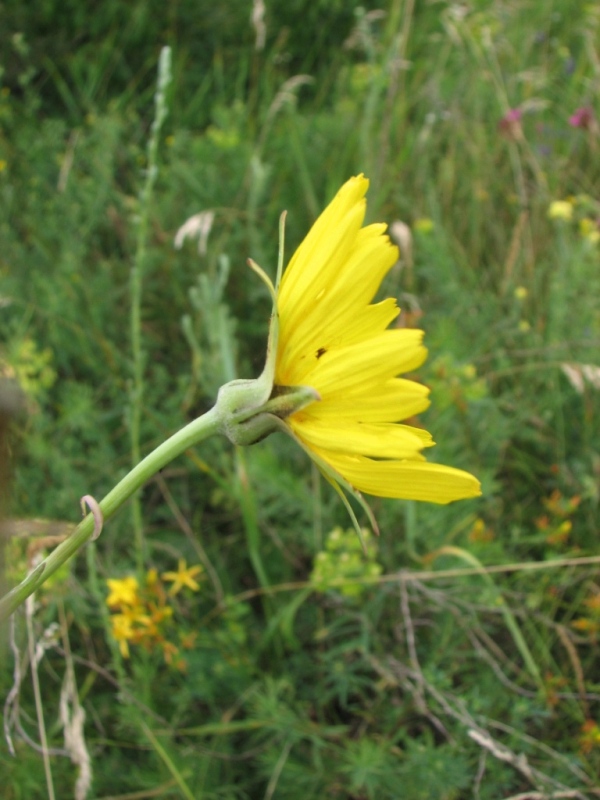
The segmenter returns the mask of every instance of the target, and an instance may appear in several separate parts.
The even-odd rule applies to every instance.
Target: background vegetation
[[[432,387],[433,405],[422,420],[438,441],[434,458],[472,471],[483,480],[484,497],[445,508],[375,499],[382,535],[363,558],[340,503],[297,450],[279,436],[244,451],[211,440],[164,470],[141,495],[142,538],[136,513],[126,509],[6,629],[0,683],[7,739],[0,744],[3,798],[52,798],[69,798],[339,798],[366,799],[588,797],[600,795],[600,577],[598,565],[569,562],[598,552],[600,275],[598,94],[600,85],[599,9],[576,0],[389,1],[269,0],[261,23],[259,2],[81,2],[46,0],[35,4],[0,2],[0,316],[3,419],[19,404],[10,444],[14,467],[5,550],[8,581],[17,580],[44,550],[68,534],[83,493],[100,498],[128,470],[136,437],[144,453],[212,404],[218,385],[235,376],[256,376],[263,365],[269,307],[266,290],[245,265],[249,255],[273,274],[279,212],[288,209],[288,254],[345,178],[362,171],[370,177],[369,218],[396,223],[403,256],[383,289],[404,307],[403,324],[424,327],[431,357],[417,377]],[[172,46],[172,80],[165,95],[169,113],[158,135],[158,173],[152,197],[144,196],[158,57],[163,44]],[[137,404],[131,329],[131,269],[137,262],[143,275],[140,360],[145,381],[139,435],[131,431]],[[210,211],[207,243],[172,246],[177,230],[190,216]],[[18,403],[9,387],[16,379],[23,393]],[[530,569],[558,558],[562,567]]]

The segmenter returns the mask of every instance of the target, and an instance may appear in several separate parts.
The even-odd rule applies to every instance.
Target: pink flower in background
[[[510,109],[503,118],[502,122],[503,121],[510,124],[510,123],[519,122],[522,117],[522,110],[518,108]]]
[[[569,118],[569,125],[576,128],[588,129],[591,128],[594,122],[594,114],[592,109],[588,105],[577,109]]]
[[[520,108],[509,109],[509,110],[500,120],[498,124],[499,131],[508,138],[512,139],[516,139],[520,138],[522,134],[521,121],[523,112]]]

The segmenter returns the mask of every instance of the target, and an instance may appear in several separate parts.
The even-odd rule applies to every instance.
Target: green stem
[[[270,583],[261,557],[260,542],[260,531],[257,516],[256,501],[248,479],[245,456],[242,447],[237,447],[236,452],[236,470],[240,505],[246,533],[246,541],[251,563],[261,588],[265,589],[269,587]]]
[[[105,522],[150,478],[187,449],[221,430],[222,426],[218,411],[214,408],[205,414],[191,422],[160,445],[131,470],[106,496],[99,504]],[[72,535],[61,544],[18,585],[0,600],[0,621],[9,617],[16,609],[89,540],[94,531],[94,517],[89,513],[75,530]]]

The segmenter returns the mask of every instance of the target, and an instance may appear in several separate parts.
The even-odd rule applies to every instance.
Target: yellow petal
[[[280,351],[289,357],[288,351],[291,344],[297,349],[302,341],[324,329],[331,330],[345,330],[348,320],[351,324],[356,313],[371,302],[383,278],[397,259],[397,248],[391,245],[387,236],[381,235],[386,227],[382,225],[373,225],[358,231],[351,250],[346,257],[337,259],[335,272],[328,273],[329,279],[326,287],[312,283],[302,303],[303,314],[290,315],[280,298],[278,304],[280,311]],[[324,272],[324,265],[312,264]]]
[[[355,308],[353,314],[348,313],[348,320],[343,320],[341,310],[339,315],[329,318],[317,327],[299,326],[294,338],[282,352],[276,382],[288,385],[300,385],[324,353],[369,339],[383,332],[387,327],[399,314],[399,310],[394,299],[390,298],[375,305],[369,305],[360,310]]]
[[[467,472],[443,465],[421,461],[378,461],[359,456],[342,455],[325,450],[314,448],[316,453],[358,490],[375,496],[426,501],[443,504],[456,500],[477,497],[482,493],[479,481]]]
[[[334,279],[354,244],[355,238],[363,223],[366,206],[364,196],[368,187],[368,182],[364,177],[360,176],[347,182],[317,220],[306,237],[296,251],[285,272],[279,288],[278,305],[281,316],[289,319],[291,325],[310,308],[315,299]]]
[[[289,422],[295,433],[311,448],[327,449],[342,453],[373,456],[380,458],[402,459],[411,458],[421,459],[420,450],[434,444],[431,436],[427,431],[409,426],[392,423],[373,424],[356,422],[351,420],[341,421],[313,419],[306,413],[303,420],[292,418]],[[300,411],[295,417],[302,416]]]
[[[339,273],[336,280],[336,288],[337,302],[351,303],[368,303],[372,301],[385,276],[398,259],[398,248],[392,244],[386,233],[387,228],[386,224],[372,224],[360,230],[356,237],[352,254]]]
[[[395,378],[380,384],[360,385],[353,391],[331,391],[319,403],[309,407],[308,411],[313,412],[321,419],[352,419],[362,422],[397,422],[421,413],[429,407],[429,389],[424,385],[402,378]]]
[[[381,382],[402,373],[411,371],[419,367],[425,360],[428,351],[421,345],[423,331],[410,329],[387,330],[372,338],[353,345],[324,353],[311,370],[304,375],[301,380],[318,391],[323,397],[328,391],[343,390],[349,391],[360,386],[366,387],[375,382]]]

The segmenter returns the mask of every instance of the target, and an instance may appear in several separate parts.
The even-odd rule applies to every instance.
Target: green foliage
[[[328,534],[324,550],[318,553],[315,558],[315,566],[310,577],[312,582],[319,591],[325,591],[330,588],[336,588],[346,598],[360,598],[365,587],[361,581],[375,580],[382,573],[382,566],[376,562],[376,546],[373,540],[373,535],[366,529],[362,529],[362,542],[358,539],[355,530],[344,531],[338,527]],[[342,584],[336,587],[336,581]]]
[[[140,439],[145,452],[212,404],[218,385],[232,377],[256,376],[263,367],[270,299],[245,262],[249,256],[274,275],[279,213],[287,208],[287,257],[343,180],[362,170],[371,178],[368,218],[406,224],[401,259],[382,291],[400,298],[403,324],[424,327],[431,358],[415,377],[431,387],[432,406],[423,419],[438,444],[427,456],[470,470],[484,482],[483,499],[442,507],[373,500],[382,537],[368,536],[366,557],[336,497],[292,442],[274,436],[243,453],[212,439],[165,469],[141,494],[147,554],[143,575],[164,576],[180,561],[204,567],[198,592],[144,596],[137,622],[172,604],[174,616],[123,652],[114,636],[105,582],[136,572],[131,516],[124,510],[39,600],[32,619],[35,640],[49,644],[38,666],[49,745],[64,748],[59,698],[71,669],[86,718],[83,735],[94,775],[88,797],[307,798],[495,799],[528,791],[593,790],[600,767],[598,566],[574,566],[569,559],[597,555],[600,460],[598,170],[597,8],[570,0],[547,6],[538,2],[386,3],[383,17],[372,2],[266,2],[267,46],[256,51],[249,3],[99,4],[41,2],[34,12],[13,0],[0,5],[3,57],[0,78],[0,373],[22,385],[27,413],[13,427],[14,470],[7,555],[13,571],[24,569],[77,518],[80,495],[102,496],[128,470],[132,365],[129,294],[159,46],[173,47],[173,77],[149,222],[142,286],[144,397]],[[0,768],[6,800],[48,797],[41,755],[22,738],[7,707],[16,755],[0,744]],[[20,724],[29,739],[39,739],[24,616],[17,615],[14,645],[21,654]],[[53,754],[51,764],[57,797],[72,797],[79,768],[65,755]],[[211,223],[204,239],[172,245],[180,226],[200,214]],[[0,694],[6,698],[14,682],[12,648],[3,649]],[[593,110],[594,125],[575,127],[568,120],[582,106]],[[529,570],[525,563],[565,559],[563,568]],[[513,563],[515,570],[487,575],[484,568]],[[566,218],[551,212],[556,200],[569,205]]]

